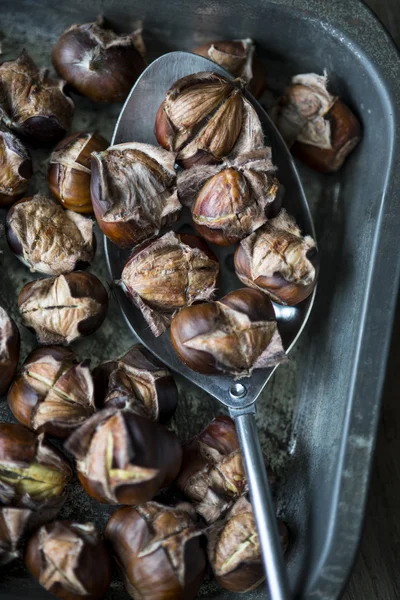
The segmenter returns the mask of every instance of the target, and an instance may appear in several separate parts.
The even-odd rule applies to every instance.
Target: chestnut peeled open
[[[177,161],[180,166],[187,168],[200,164],[216,164],[229,155],[235,156],[263,146],[263,136],[261,124],[255,110],[241,92],[242,80],[229,81],[221,76],[211,72],[201,72],[181,78],[170,88],[156,115],[155,132],[158,143],[164,148],[177,153]]]
[[[62,600],[100,600],[108,589],[111,579],[111,560],[106,547],[95,527],[92,523],[78,523],[70,521],[57,521],[42,526],[28,541],[25,554],[25,564],[35,579],[48,591]]]
[[[96,133],[76,132],[65,138],[56,146],[51,155],[48,173],[48,184],[53,195],[65,208],[80,213],[90,214],[93,210],[90,193],[91,169],[91,152],[100,152],[108,148],[108,143],[103,137]]]
[[[18,328],[13,320],[0,305],[0,396],[5,395],[14,377],[18,365],[20,348],[20,336]]]
[[[7,507],[0,507],[0,567],[12,562],[20,557],[21,540],[26,532],[32,512],[30,509]]]
[[[123,269],[121,277],[121,283],[129,297],[141,311],[155,336],[163,333],[169,325],[174,314],[184,307],[199,301],[212,299],[214,293],[219,270],[218,260],[203,241],[198,236],[169,232],[159,238],[145,243],[134,250]]]
[[[264,226],[242,241],[235,253],[235,266],[236,274],[243,284],[266,293],[275,302],[285,305],[295,305],[308,297],[312,292],[317,282],[319,266],[318,252],[315,241],[309,236],[303,237],[299,228],[292,217],[284,209],[277,217],[270,220]]]
[[[102,363],[93,370],[96,405],[100,407],[114,407],[131,410],[141,416],[164,423],[169,420],[175,411],[178,400],[178,391],[171,372],[142,345],[135,345],[122,356],[116,359]]]
[[[32,176],[32,161],[29,153],[27,149],[15,135],[5,129],[0,128],[0,207],[6,207],[10,206],[25,193],[29,185],[29,181]]]
[[[101,231],[115,244],[124,248],[130,248],[158,234],[162,228],[177,220],[182,208],[177,196],[176,186],[175,155],[160,148],[147,144],[131,142],[113,146],[102,152],[93,154],[91,166],[91,195],[94,212]]]
[[[118,510],[112,515],[107,525],[105,536],[121,569],[127,591],[134,600],[192,600],[196,596],[205,575],[206,559],[201,538],[203,531],[196,525],[194,509],[188,504],[180,504],[174,507],[164,506],[155,502],[150,502],[136,507],[125,507]]]
[[[244,39],[240,40],[225,40],[210,42],[196,48],[193,52],[211,60],[227,70],[234,76],[239,77],[245,81],[250,92],[257,98],[261,96],[266,86],[266,72],[262,62],[255,55],[255,47],[254,42],[250,39]]]
[[[281,197],[279,182],[275,175],[275,168],[272,162],[271,148],[265,147],[239,156],[234,160],[215,166],[198,166],[183,172],[178,176],[178,195],[182,203],[191,206],[193,222],[199,234],[211,243],[224,246],[233,244],[250,234],[266,222],[268,218],[274,216],[280,211]]]
[[[286,360],[271,301],[260,291],[243,288],[230,293],[218,301],[190,306],[181,310],[173,319],[171,325],[171,341],[178,356],[189,368],[204,374],[226,374],[238,378],[250,376],[254,369],[271,367]]]
[[[146,66],[143,58],[144,46],[140,29],[128,35],[119,35],[106,25],[104,19],[100,17],[96,22],[90,23],[73,25],[62,34],[53,49],[52,60],[57,71],[66,81],[80,93],[97,102],[121,102],[125,100],[133,85]]]
[[[65,81],[49,78],[47,69],[39,70],[27,52],[23,51],[16,60],[3,62],[0,66],[0,86],[2,91],[0,102],[0,120],[8,127],[14,130],[19,134],[41,142],[52,142],[62,137],[70,127],[74,107],[73,100],[64,94]]]
[[[41,344],[68,344],[83,336],[90,335],[100,327],[106,317],[108,309],[108,294],[100,280],[94,275],[90,273],[77,271],[66,275],[35,280],[25,285],[20,292],[18,298],[18,304],[23,324],[35,332]]]
[[[66,448],[74,455],[79,479],[86,492],[97,501],[110,504],[125,504],[130,505],[143,503],[151,499],[164,487],[168,485],[174,480],[180,469],[182,457],[181,445],[175,434],[169,431],[161,424],[139,416],[131,411],[114,408],[105,408],[92,416],[70,436],[66,443]]]
[[[224,519],[214,524],[208,531],[208,558],[217,581],[223,588],[233,592],[247,592],[256,588],[264,581],[265,577],[257,531],[251,505],[246,498],[242,497],[236,503]],[[278,527],[282,546],[284,553],[288,545],[288,532],[285,524],[278,520]]]
[[[36,194],[32,197],[25,198],[15,203],[7,213],[6,224],[6,233],[9,246],[16,256],[34,272],[38,272],[50,275],[57,275],[69,273],[78,268],[83,268],[92,262],[95,252],[95,240],[92,220],[71,211],[66,211],[54,200],[41,194]]]
[[[361,138],[361,126],[357,118],[348,106],[339,98],[331,94],[327,88],[328,81],[326,75],[321,76],[313,73],[295,75],[278,105],[274,110],[276,123],[283,137],[291,149],[292,153],[312,168],[323,173],[335,172],[340,169],[348,155],[354,150]]]
[[[33,350],[28,356],[8,393],[8,403],[16,419],[22,424],[35,431],[65,438],[94,412],[94,387],[88,361],[79,362],[73,352],[68,348],[52,346]]]

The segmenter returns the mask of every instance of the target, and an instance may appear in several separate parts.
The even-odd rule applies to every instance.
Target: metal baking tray
[[[290,578],[300,600],[338,599],[350,572],[360,538],[379,413],[381,392],[399,278],[400,174],[395,162],[399,153],[400,61],[393,43],[377,19],[361,1],[353,0],[231,0],[223,3],[217,0],[137,0],[133,3],[126,0],[71,0],[56,6],[52,0],[2,0],[0,28],[3,60],[13,58],[24,46],[42,67],[49,64],[51,49],[56,38],[69,24],[94,20],[99,13],[104,13],[118,29],[126,30],[142,19],[149,60],[167,51],[192,48],[212,39],[252,37],[267,67],[271,91],[262,101],[267,107],[294,73],[327,69],[332,88],[350,104],[362,121],[364,132],[363,141],[338,175],[321,176],[301,167],[301,175],[315,221],[321,256],[321,273],[315,304],[309,323],[288,364],[279,369],[259,400],[258,419],[263,447],[279,477],[277,500],[278,512],[290,524],[291,542],[288,563]],[[135,342],[113,298],[108,319],[97,333],[73,345],[80,357],[91,357],[93,365],[126,351]],[[210,396],[177,377],[181,395],[179,407],[172,425],[183,440],[203,427],[220,409]],[[9,251],[3,236],[0,241],[0,303],[18,320],[16,305],[17,290],[34,277]],[[51,598],[29,576],[20,562],[0,574],[0,599]],[[120,108],[95,105],[84,99],[75,97],[77,110],[73,128],[97,129],[110,139]],[[112,508],[98,505],[86,496],[75,481],[61,517],[95,521],[103,529]],[[31,191],[47,191],[46,174],[49,149],[33,148],[35,175]],[[220,590],[210,578],[200,592],[200,598],[228,600],[243,597]],[[92,270],[107,282],[109,278],[101,246]],[[106,598],[118,600],[128,597],[117,577]],[[35,344],[34,336],[23,330],[22,360]],[[0,420],[12,420],[5,399],[0,404]],[[245,596],[253,600],[267,597],[263,587]]]

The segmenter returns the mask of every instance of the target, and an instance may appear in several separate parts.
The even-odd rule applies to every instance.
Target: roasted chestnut
[[[22,424],[39,433],[43,432],[58,437],[66,437],[94,413],[94,387],[88,361],[79,362],[71,349],[56,346],[35,349],[29,354],[8,393],[8,403],[16,419]]]
[[[339,170],[346,158],[358,144],[361,138],[361,126],[357,118],[347,105],[337,97],[330,94],[327,88],[328,81],[326,74],[322,76],[312,73],[295,76],[274,111],[276,123],[282,135],[295,156],[314,169],[324,173],[335,172]]]
[[[50,275],[59,275],[69,273],[77,268],[82,268],[90,264],[94,257],[95,249],[95,239],[93,233],[93,221],[71,211],[66,211],[55,201],[41,194],[37,194],[32,197],[22,199],[15,203],[8,212],[6,222],[6,230],[7,240],[10,248],[22,262],[28,266],[32,272],[38,272]]]
[[[233,592],[247,592],[256,588],[264,581],[265,577],[261,556],[259,541],[251,505],[243,496],[235,504],[224,520],[214,524],[208,531],[208,558],[217,581],[222,587]],[[288,545],[288,534],[286,526],[282,521],[278,521],[278,525],[282,547],[285,553]]]
[[[145,63],[143,58],[144,46],[140,29],[128,35],[119,35],[105,25],[104,19],[100,17],[96,22],[92,23],[73,25],[62,34],[55,46],[52,53],[53,64],[60,75],[80,93],[97,102],[120,102],[124,101],[136,80],[145,68]]]
[[[286,360],[272,305],[265,295],[258,291],[244,288],[230,293],[218,301],[190,306],[181,310],[173,319],[171,325],[171,341],[178,356],[189,368],[204,374],[227,374],[237,379],[250,376],[254,369],[270,367]]]
[[[57,140],[65,134],[71,123],[74,106],[73,101],[64,92],[65,82],[61,80],[51,79],[47,70],[39,70],[27,52],[23,51],[19,57],[13,61],[3,62],[0,66],[0,84],[2,92],[0,102],[0,120],[8,127],[20,134],[41,142],[51,142]]]
[[[214,293],[219,270],[218,260],[202,240],[196,236],[184,234],[180,235],[170,232],[153,241],[147,242],[135,249],[128,260],[122,272],[121,283],[128,296],[141,311],[154,335],[158,336],[166,330],[169,325],[174,314],[179,310],[198,301],[211,299]]]
[[[10,206],[25,193],[29,185],[29,181],[32,175],[32,161],[28,151],[15,135],[5,129],[0,128],[0,207],[6,207]]]
[[[176,481],[177,485],[193,503],[198,513],[210,524],[220,518],[237,499],[248,491],[247,480],[234,421],[228,416],[220,415],[210,422],[205,429],[186,442],[183,446],[183,457],[181,470]],[[275,476],[272,470],[267,467],[269,482],[275,483]]]
[[[72,476],[71,470],[67,461],[58,451],[45,441],[44,434],[37,435],[20,424],[0,423],[0,502],[3,504],[52,512],[48,512],[48,518],[54,516],[65,500],[65,489]]]
[[[20,348],[20,336],[18,328],[13,320],[0,305],[0,396],[5,395],[14,377],[18,365]]]
[[[197,230],[208,242],[223,246],[233,244],[250,234],[266,222],[268,217],[275,216],[280,210],[282,194],[278,194],[280,181],[274,176],[275,168],[272,162],[271,148],[265,147],[239,156],[235,160],[212,167],[208,166],[199,166],[182,172],[178,177],[178,196],[182,203],[191,206],[193,220]]]
[[[257,98],[261,96],[266,86],[266,72],[263,63],[255,55],[255,46],[253,40],[249,39],[243,39],[241,40],[228,40],[209,42],[193,50],[193,52],[204,57],[209,59],[223,67],[233,75],[239,77],[245,81],[250,92]]]
[[[142,345],[135,345],[120,358],[102,363],[92,371],[95,388],[95,395],[96,405],[102,407],[116,407],[122,409],[128,409],[141,416],[164,423],[169,420],[175,411],[178,400],[178,391],[171,372]]]
[[[315,241],[309,236],[303,237],[299,228],[292,217],[283,209],[277,217],[270,220],[264,226],[242,241],[235,253],[235,267],[237,276],[245,285],[259,290],[267,294],[275,302],[285,305],[295,305],[309,296],[313,290],[317,282],[319,267],[318,254]]]
[[[91,195],[94,212],[100,228],[111,241],[123,248],[130,248],[158,234],[162,228],[177,220],[182,207],[178,200],[176,188],[175,158],[174,154],[148,144],[134,143],[126,143],[113,146],[103,152],[93,154],[92,162]]]
[[[182,455],[181,445],[177,437],[162,425],[127,410],[122,411],[117,408],[105,408],[92,416],[68,438],[65,446],[76,459],[76,465],[79,479],[85,491],[97,501],[110,504],[140,504],[153,498],[159,490],[171,483],[178,473],[181,465]]]
[[[232,82],[213,72],[203,72],[180,78],[169,90],[157,113],[155,127],[155,135],[160,145],[170,151],[177,152],[177,163],[184,168],[192,167],[197,164],[216,164],[229,155],[235,156],[263,146],[263,136],[261,124],[253,107],[240,91],[241,80]]]
[[[106,529],[105,536],[121,569],[127,591],[134,600],[164,600],[168,598],[176,600],[191,600],[196,596],[205,575],[206,559],[200,536],[204,533],[195,523],[195,512],[189,504],[180,504],[175,507],[167,507],[152,501],[136,507],[125,507],[118,510],[111,516]]]
[[[96,600],[102,598],[110,585],[111,577],[111,561],[105,545],[95,527],[91,522],[82,524],[70,521],[57,521],[41,527],[29,540],[26,548],[25,561],[27,567],[35,579],[47,590],[62,600]]]
[[[18,304],[23,324],[35,332],[41,344],[68,344],[82,336],[90,335],[100,327],[106,317],[108,309],[108,294],[100,280],[94,274],[79,271],[56,277],[38,279],[25,285],[20,292],[18,298]]]
[[[77,132],[62,140],[56,147],[51,155],[48,173],[48,183],[50,190],[54,196],[65,208],[80,213],[90,214],[93,210],[90,193],[91,167],[91,152],[100,152],[108,148],[108,142],[97,133]]]
[[[0,566],[3,566],[11,562],[20,557],[20,551],[21,539],[26,531],[32,511],[28,509],[8,507],[0,507]]]

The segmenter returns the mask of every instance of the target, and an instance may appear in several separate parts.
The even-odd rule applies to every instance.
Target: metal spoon
[[[227,376],[207,376],[196,373],[184,365],[177,357],[172,347],[168,331],[158,338],[154,337],[139,311],[127,298],[121,289],[117,292],[122,311],[129,326],[142,343],[172,369],[178,372],[209,393],[226,406],[235,422],[244,458],[253,508],[258,531],[268,586],[272,600],[288,600],[291,596],[277,526],[276,518],[255,421],[255,403],[257,398],[276,368],[256,370],[250,378],[237,383]],[[225,70],[207,59],[185,52],[172,52],[161,57],[152,63],[139,78],[126,101],[115,128],[112,144],[132,141],[157,144],[153,131],[156,112],[170,86],[181,77],[203,71],[213,71],[233,79]],[[304,233],[315,236],[312,220],[304,193],[295,167],[290,154],[280,135],[263,109],[251,96],[247,95],[260,117],[268,145],[272,147],[274,163],[279,167],[278,177],[285,187],[284,205],[296,218]],[[293,347],[307,321],[314,299],[314,294],[296,307],[275,306],[278,323],[287,353]],[[224,295],[234,289],[243,287],[234,273],[233,264],[234,247],[213,247],[213,251],[217,254],[221,269],[220,295]],[[130,252],[119,249],[106,238],[106,253],[110,272],[113,279],[118,279]],[[190,218],[185,214],[174,227],[175,231],[187,230],[190,225]]]

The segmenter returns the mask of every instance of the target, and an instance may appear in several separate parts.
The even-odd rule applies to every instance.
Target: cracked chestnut
[[[10,206],[17,200],[22,197],[28,188],[30,179],[32,176],[32,162],[30,154],[28,150],[16,136],[7,130],[0,129],[0,207],[6,207]]]
[[[222,373],[233,376],[237,379],[250,376],[254,369],[270,367],[287,360],[278,329],[271,301],[260,291],[243,288],[230,293],[218,301],[190,306],[183,309],[173,318],[170,331],[172,344],[179,358],[190,368],[204,374],[218,374]]]
[[[51,155],[48,172],[48,185],[53,196],[67,209],[80,213],[88,214],[93,212],[90,192],[91,170],[91,152],[100,152],[108,148],[108,143],[103,137],[96,133],[76,132],[65,138],[56,146]]]
[[[48,591],[62,600],[98,600],[103,597],[110,584],[111,578],[111,561],[106,547],[95,527],[92,523],[78,523],[70,521],[55,521],[40,528],[28,541],[25,554],[25,562],[28,569],[36,580]]]
[[[178,391],[171,372],[142,345],[135,345],[121,357],[101,364],[93,370],[93,377],[95,388],[95,398],[97,407],[116,407],[122,409],[128,409],[141,416],[164,423],[169,420],[175,411],[178,400]]]
[[[229,81],[216,73],[204,72],[184,77],[175,82],[168,92],[156,115],[155,132],[158,143],[166,149],[177,153],[177,161],[180,166],[187,168],[197,165],[216,164],[226,157],[230,157],[245,153],[263,146],[263,136],[261,124],[255,110],[241,92],[242,80]]]
[[[59,275],[69,273],[74,270],[86,267],[92,262],[95,252],[95,240],[92,220],[69,210],[65,211],[56,201],[41,194],[37,194],[32,197],[22,199],[15,203],[8,211],[6,221],[6,233],[9,246],[16,256],[33,272],[38,272],[50,275]]]
[[[244,285],[254,288],[267,294],[275,303],[286,305],[295,305],[307,298],[312,292],[317,282],[319,267],[318,253],[315,241],[309,236],[303,237],[299,228],[292,217],[283,209],[280,214],[241,242],[235,253],[235,269],[238,277]]]
[[[20,336],[18,328],[13,320],[0,305],[0,396],[5,395],[10,385],[14,378],[18,365],[20,349]]]
[[[123,575],[126,590],[134,600],[162,600],[169,598],[176,600],[192,600],[196,595],[204,578],[206,565],[206,559],[201,538],[204,532],[195,524],[195,512],[189,504],[179,504],[174,507],[164,506],[155,502],[150,502],[136,507],[125,507],[118,510],[112,515],[107,525],[105,535]]]
[[[18,305],[23,324],[35,332],[41,344],[69,344],[73,341],[83,336],[90,335],[101,326],[107,314],[108,308],[108,294],[100,280],[91,273],[78,271],[56,277],[38,279],[25,285],[20,292],[18,298]]]
[[[92,416],[68,438],[65,446],[75,458],[79,480],[87,493],[97,501],[110,504],[140,504],[153,498],[160,490],[168,485],[174,480],[180,469],[182,457],[181,445],[176,435],[159,423],[139,416],[131,411],[114,408],[105,408]]]
[[[58,437],[65,438],[94,412],[94,387],[88,361],[79,362],[73,352],[69,348],[53,346],[35,349],[29,354],[8,393],[8,402],[15,418],[23,425],[39,433],[43,432]]]
[[[0,507],[0,567],[10,563],[17,559],[21,556],[20,545],[21,547],[21,540],[26,532],[32,512],[30,509],[7,507]]]

